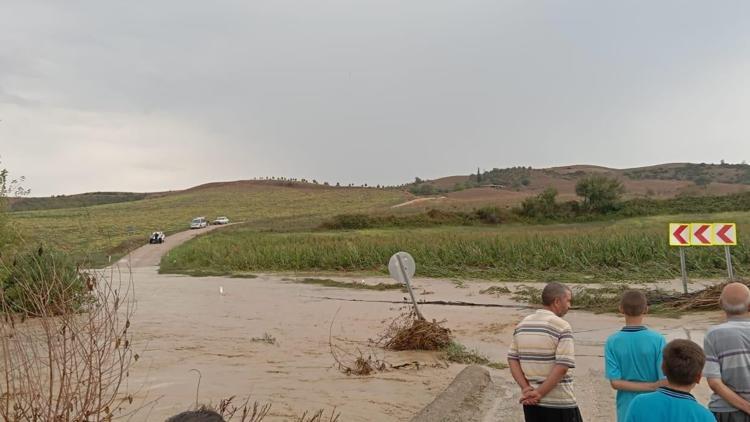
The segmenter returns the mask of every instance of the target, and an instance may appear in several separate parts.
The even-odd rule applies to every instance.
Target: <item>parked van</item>
[[[208,226],[208,220],[204,217],[197,217],[192,220],[190,227],[192,229],[197,229],[204,228]]]

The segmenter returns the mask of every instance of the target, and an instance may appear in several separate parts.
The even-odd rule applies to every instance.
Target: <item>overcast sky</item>
[[[707,162],[750,160],[750,1],[661,1],[397,0],[85,1],[3,0],[0,4],[0,161],[15,175],[25,175],[34,196],[102,190],[153,191],[184,188],[206,182],[268,176],[285,176],[348,183],[392,184],[475,171],[476,167],[547,166],[583,163],[621,168],[676,161]]]

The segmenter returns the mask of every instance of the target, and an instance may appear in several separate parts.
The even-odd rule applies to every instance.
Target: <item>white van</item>
[[[208,226],[208,222],[206,218],[207,217],[197,217],[192,220],[190,225],[190,229],[197,229],[204,228]]]

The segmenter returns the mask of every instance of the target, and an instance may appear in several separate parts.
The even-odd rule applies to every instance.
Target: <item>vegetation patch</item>
[[[258,342],[265,343],[271,345],[277,345],[277,339],[267,332],[265,332],[262,337],[253,337],[249,340],[252,342]]]
[[[611,284],[600,287],[594,287],[572,286],[573,294],[572,309],[579,309],[597,313],[618,313],[622,293],[632,287],[622,284]],[[659,314],[663,316],[678,316],[681,312],[704,310],[708,308],[703,308],[690,306],[697,294],[693,293],[687,295],[671,292],[667,292],[660,289],[640,289],[647,297],[650,313]],[[513,300],[541,305],[541,288],[525,285],[517,287],[513,294]],[[718,293],[713,304],[718,308]]]
[[[445,353],[446,360],[456,363],[465,364],[475,364],[486,365],[490,363],[490,360],[484,355],[479,352],[478,349],[469,349],[464,345],[455,341],[452,341],[441,350]]]
[[[509,288],[505,286],[493,286],[486,289],[480,290],[479,293],[481,294],[494,295],[499,296],[505,294],[510,294],[511,292]]]
[[[402,285],[398,284],[390,283],[366,284],[367,283],[353,281],[351,282],[338,281],[330,279],[309,278],[299,279],[292,279],[286,278],[285,281],[290,281],[296,283],[317,285],[326,287],[345,288],[363,290],[374,290],[378,291],[397,290],[405,291]]]
[[[5,276],[0,281],[0,288],[3,294],[4,313],[9,313],[33,316],[48,315],[59,315],[80,312],[91,302],[92,298],[90,292],[94,287],[95,281],[86,272],[81,272],[75,263],[65,254],[59,251],[46,250],[40,246],[37,251],[27,253],[15,258],[9,267],[0,261]]]

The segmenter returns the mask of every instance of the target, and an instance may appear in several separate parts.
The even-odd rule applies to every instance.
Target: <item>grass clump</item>
[[[265,343],[271,345],[277,345],[277,341],[276,338],[267,332],[265,332],[262,337],[254,337],[249,340],[252,342],[258,342]]]
[[[499,296],[505,294],[510,294],[511,292],[509,288],[505,286],[492,286],[486,289],[480,290],[480,294],[494,295]]]
[[[486,365],[490,363],[490,360],[476,349],[469,349],[464,345],[455,341],[452,341],[441,350],[445,353],[446,360],[456,363],[465,364],[475,364]]]
[[[327,287],[356,289],[361,290],[373,290],[377,291],[398,290],[405,290],[402,285],[398,284],[390,283],[366,284],[367,283],[353,281],[353,282],[338,281],[330,279],[308,278],[301,279],[284,279],[286,280],[301,284],[317,285]]]

